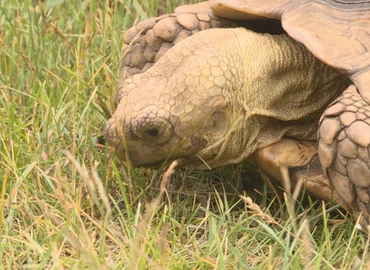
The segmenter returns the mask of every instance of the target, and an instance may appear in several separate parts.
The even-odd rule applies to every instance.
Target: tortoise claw
[[[343,201],[353,211],[356,216],[362,215],[361,225],[366,226],[370,225],[370,109],[357,91],[356,86],[350,86],[343,94],[343,95],[333,102],[323,115],[320,121],[319,134],[319,155],[324,170]]]
[[[290,185],[293,187],[297,185],[301,182],[303,183],[307,191],[319,198],[328,201],[333,199],[342,206],[346,206],[339,197],[337,193],[333,188],[329,180],[325,174],[317,157],[317,145],[315,141],[299,141],[288,138],[283,138],[281,141],[259,150],[252,154],[250,158],[259,167],[279,181],[284,184],[285,180],[281,170],[284,166],[288,170]]]

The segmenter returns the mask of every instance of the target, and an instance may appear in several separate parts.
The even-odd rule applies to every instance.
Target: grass
[[[296,203],[291,203],[291,197],[280,192],[276,193],[266,184],[255,184],[250,173],[257,170],[245,164],[212,171],[199,172],[190,168],[166,173],[145,169],[136,169],[112,156],[108,147],[101,143],[102,128],[107,118],[100,106],[103,101],[111,109],[111,97],[116,87],[123,31],[137,21],[168,11],[180,4],[175,1],[162,2],[147,0],[74,1],[52,0],[48,1],[9,0],[0,2],[0,251],[1,269],[367,269],[368,241],[354,228],[355,220],[341,212],[337,206],[323,203],[305,195]],[[249,188],[242,189],[242,183]]]

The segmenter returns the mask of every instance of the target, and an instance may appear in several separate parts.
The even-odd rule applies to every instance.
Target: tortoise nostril
[[[152,137],[157,137],[159,134],[159,130],[156,128],[151,128],[147,130],[147,134]]]

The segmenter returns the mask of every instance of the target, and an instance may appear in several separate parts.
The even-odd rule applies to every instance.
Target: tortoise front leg
[[[331,105],[325,112],[320,120],[319,137],[319,156],[324,169],[343,202],[358,216],[362,213],[363,218],[360,225],[367,227],[370,223],[370,107],[362,98],[357,91],[356,87],[352,85],[336,100]]]
[[[124,45],[122,49],[122,64],[121,75],[125,79],[135,74],[144,72],[148,69],[169,49],[182,40],[198,32],[211,28],[223,28],[241,26],[244,24],[233,21],[212,16],[205,12],[194,12],[189,8],[184,12],[164,15],[156,18],[151,18],[146,20],[127,30],[124,36]]]
[[[273,20],[263,21],[240,21],[221,18],[213,15],[210,9],[210,1],[191,5],[182,6],[176,9],[176,13],[163,15],[163,16],[148,19],[137,24],[125,32],[124,39],[124,45],[122,49],[122,56],[121,79],[125,79],[135,74],[144,72],[152,66],[167,51],[176,44],[197,32],[213,28],[227,28],[244,27],[254,31],[275,34],[280,34],[284,33],[280,21]]]
[[[278,180],[282,183],[284,183],[282,172],[283,167],[288,170],[290,183],[293,188],[295,186],[302,181],[307,191],[312,194],[325,201],[334,200],[341,205],[345,207],[345,205],[340,198],[322,169],[317,153],[317,141],[299,141],[288,138],[283,138],[281,141],[259,150],[250,156],[251,161],[264,171]]]

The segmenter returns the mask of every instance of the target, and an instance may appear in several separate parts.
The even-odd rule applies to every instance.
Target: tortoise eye
[[[153,145],[160,144],[164,143],[170,139],[173,133],[173,129],[169,122],[160,118],[139,117],[131,120],[131,128],[134,134],[140,139],[149,144]]]
[[[149,135],[151,137],[155,137],[159,135],[159,130],[156,128],[152,128],[147,130],[147,135]]]

